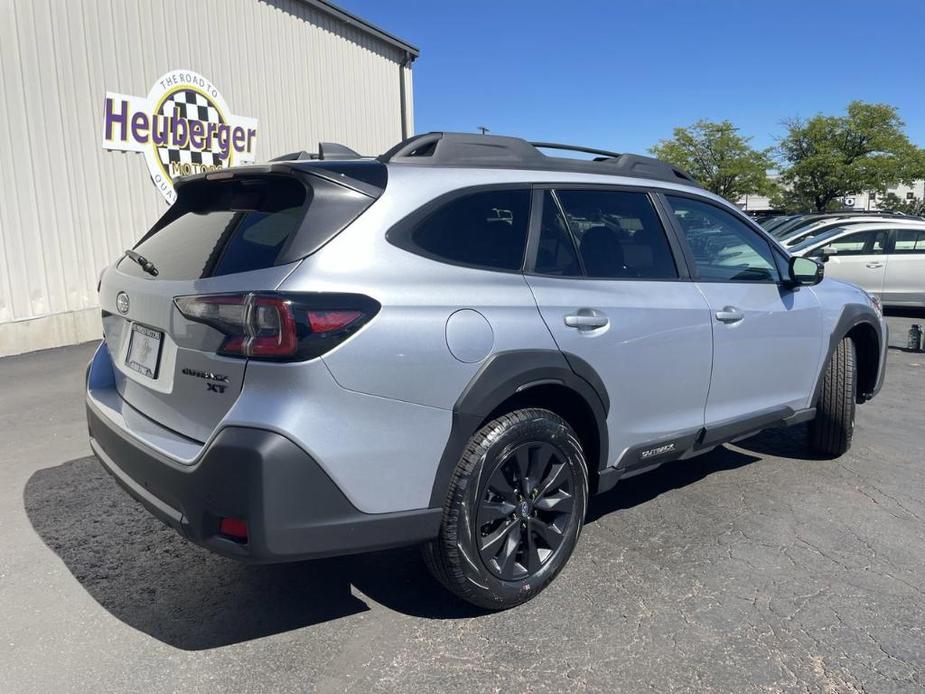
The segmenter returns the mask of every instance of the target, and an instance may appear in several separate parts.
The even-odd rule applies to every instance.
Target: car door
[[[850,282],[861,287],[870,293],[878,296],[882,294],[887,262],[885,251],[889,233],[887,229],[854,232],[839,236],[818,247],[808,254],[810,257],[826,259],[826,276]],[[830,249],[827,255],[822,249]]]
[[[882,292],[882,299],[885,304],[901,304],[921,306],[925,303],[925,229],[914,229],[898,228],[893,230],[893,238],[888,249]]]
[[[704,417],[709,437],[711,431],[732,435],[741,427],[743,432],[808,406],[818,373],[822,347],[820,303],[812,290],[807,288],[789,289],[782,283],[778,259],[768,240],[739,217],[716,203],[700,198],[671,194],[665,198],[674,214],[679,235],[685,244],[696,285],[706,299],[711,309],[714,346],[712,376]]]
[[[653,462],[692,445],[703,425],[703,411],[707,396],[712,355],[710,315],[706,301],[685,275],[683,263],[675,263],[675,253],[653,200],[646,191],[638,189],[562,189],[535,191],[535,214],[526,277],[548,329],[567,358],[579,357],[591,366],[605,383],[611,404],[608,419],[611,464],[622,461],[621,467]]]

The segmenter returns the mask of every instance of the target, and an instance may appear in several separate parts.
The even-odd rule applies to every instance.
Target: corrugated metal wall
[[[259,119],[257,160],[300,149],[313,149],[319,140],[342,142],[364,153],[379,153],[401,139],[400,76],[401,49],[297,0],[0,0],[0,356],[94,338],[99,334],[95,287],[99,270],[129,247],[167,207],[150,180],[143,155],[101,150],[102,109],[106,90],[144,97],[159,75],[181,67],[202,73],[218,87],[233,113]],[[410,68],[406,68],[408,111],[410,120]]]

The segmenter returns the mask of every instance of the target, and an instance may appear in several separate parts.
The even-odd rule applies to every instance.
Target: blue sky
[[[731,121],[759,147],[770,146],[782,132],[781,121],[788,117],[841,112],[851,99],[890,103],[898,107],[913,141],[925,147],[925,1],[871,1],[766,0],[751,2],[678,0],[550,1],[336,0],[343,7],[420,47],[422,56],[414,63],[415,130],[473,130],[486,125],[492,132],[642,153],[657,140],[670,136],[673,128],[704,118]]]

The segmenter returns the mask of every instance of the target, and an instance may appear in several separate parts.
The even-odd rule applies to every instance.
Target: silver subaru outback
[[[140,241],[102,274],[99,290],[105,336],[88,369],[86,398],[91,445],[106,470],[152,513],[192,541],[228,557],[253,562],[280,562],[419,544],[434,576],[459,597],[486,608],[508,608],[534,597],[559,573],[576,547],[590,495],[611,489],[619,480],[773,427],[809,422],[810,444],[826,456],[840,456],[850,447],[856,406],[877,394],[883,379],[887,338],[879,304],[859,288],[824,277],[821,263],[792,256],[728,202],[704,191],[682,171],[650,158],[493,136],[431,132],[405,141],[377,159],[360,157],[339,146],[321,145],[320,152],[186,178],[177,183],[178,200]],[[593,160],[544,154],[557,149],[580,150]]]

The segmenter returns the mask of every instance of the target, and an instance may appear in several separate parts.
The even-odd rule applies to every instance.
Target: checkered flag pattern
[[[207,98],[193,90],[181,90],[171,95],[162,106],[162,113],[170,118],[175,113],[185,119],[220,124],[224,122],[216,109]],[[158,154],[163,165],[167,168],[171,162],[198,164],[205,164],[211,166],[221,166],[226,164],[220,155],[221,149],[216,138],[212,138],[211,149],[206,151],[191,151],[188,146],[182,149],[171,147],[164,147],[158,148]]]

